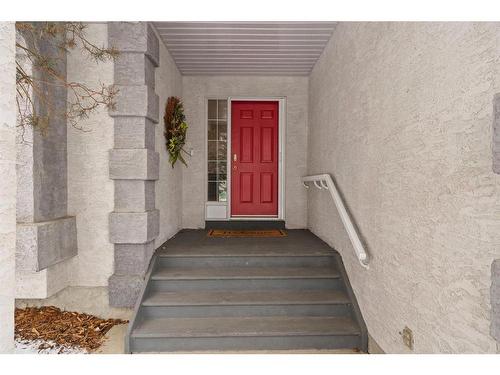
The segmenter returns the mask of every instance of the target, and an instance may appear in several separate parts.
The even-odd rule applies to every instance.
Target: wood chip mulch
[[[104,336],[113,326],[128,323],[128,321],[119,319],[101,319],[91,315],[75,312],[63,311],[55,306],[46,306],[44,307],[29,307],[21,309],[16,307],[15,312],[15,336],[17,340],[26,341],[42,340],[46,341],[40,345],[39,350],[45,349],[51,345],[46,342],[51,342],[61,347],[61,351],[64,351],[64,347],[75,348],[79,348],[91,352],[100,347],[104,340]]]

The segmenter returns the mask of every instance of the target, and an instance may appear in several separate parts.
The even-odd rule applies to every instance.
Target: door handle
[[[233,161],[236,162],[237,160],[237,155],[235,152],[233,155]]]

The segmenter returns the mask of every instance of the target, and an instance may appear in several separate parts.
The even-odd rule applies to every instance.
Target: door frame
[[[263,216],[243,216],[231,217],[231,191],[232,185],[231,183],[232,173],[227,174],[227,209],[226,220],[284,220],[285,216],[285,165],[285,147],[286,103],[286,97],[246,97],[232,96],[228,97],[227,114],[227,134],[228,140],[227,149],[228,171],[230,171],[229,166],[231,162],[232,148],[232,118],[231,113],[232,101],[271,101],[278,102],[278,177],[278,213],[277,217]]]

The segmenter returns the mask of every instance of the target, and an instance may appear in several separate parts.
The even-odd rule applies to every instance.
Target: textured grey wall
[[[166,103],[169,96],[177,96],[182,98],[182,78],[176,66],[162,41],[160,39],[159,47],[160,63],[155,73],[155,78],[156,82],[155,89],[159,97],[159,106],[160,122],[155,128],[156,133],[155,138],[156,145],[155,149],[159,154],[159,178],[156,182],[156,206],[160,212],[159,234],[155,241],[155,248],[157,248],[176,233],[182,228],[182,174],[186,169],[182,163],[177,163],[173,169],[168,161],[169,157],[166,148],[165,142],[163,115],[164,117]],[[188,131],[188,138],[191,134],[191,128]]]
[[[493,137],[492,143],[493,161],[493,171],[498,174],[500,174],[500,93],[498,93],[494,96],[493,103],[493,129],[492,133]]]
[[[81,131],[69,126],[68,131],[68,213],[77,217],[78,239],[78,249],[79,253],[72,271],[72,285],[99,286],[107,286],[107,281],[113,270],[113,246],[109,241],[108,215],[113,209],[114,192],[113,187],[113,181],[109,179],[109,151],[113,146],[113,120],[109,115],[106,108],[99,108],[88,118],[79,123],[86,131]],[[67,58],[68,65],[67,69],[68,79],[94,86],[98,82],[108,85],[113,83],[113,61],[90,63],[79,50],[74,50]],[[107,23],[89,23],[86,30],[88,39],[99,45],[107,46],[108,34]]]
[[[491,314],[491,334],[500,344],[500,259],[496,259],[492,264],[491,271],[492,278],[491,293],[490,293],[492,309]]]
[[[204,227],[205,216],[206,188],[206,126],[205,101],[207,97],[218,98],[224,98],[230,96],[259,97],[272,96],[285,96],[287,109],[286,117],[285,172],[286,190],[285,217],[287,228],[306,228],[306,193],[301,183],[301,177],[306,173],[307,143],[308,77],[233,77],[229,76],[213,77],[206,77],[184,76],[183,81],[183,94],[187,118],[189,125],[188,146],[194,149],[193,157],[188,158],[189,166],[183,173],[183,227],[190,228]]]
[[[310,188],[308,206],[308,218],[311,229],[341,253],[370,334],[386,352],[407,352],[398,333],[407,324],[415,334],[415,352],[496,352],[496,342],[490,335],[490,293],[492,260],[500,256],[500,177],[492,172],[492,97],[500,88],[500,62],[498,58],[500,30],[499,23],[339,23],[329,44],[312,72],[309,89],[309,173],[332,173],[368,246],[372,259],[370,269],[365,271],[358,264],[351,245],[328,194]]]
[[[11,353],[14,349],[14,296],[15,284],[14,275],[15,263],[14,259],[15,253],[16,225],[16,145],[15,138],[16,134],[15,73],[15,26],[13,22],[0,22],[0,151],[0,265],[0,353]]]

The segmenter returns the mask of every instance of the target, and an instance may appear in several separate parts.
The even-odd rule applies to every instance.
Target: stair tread
[[[172,268],[164,267],[155,271],[152,276],[152,280],[170,280],[175,279],[179,280],[214,279],[259,279],[308,278],[339,278],[339,273],[335,268],[331,267],[215,267],[193,268]]]
[[[287,235],[284,237],[272,238],[212,238],[207,236],[207,231],[199,230],[184,230],[175,235],[174,237],[160,247],[158,254],[162,257],[200,257],[207,256],[214,257],[229,256],[233,257],[242,256],[334,256],[338,253],[307,230],[286,230]]]
[[[343,335],[360,335],[360,328],[350,317],[275,317],[245,317],[189,318],[167,318],[147,319],[140,323],[132,332],[132,337],[155,338],[153,337],[170,338],[211,337],[253,337],[258,336],[262,337],[281,336],[320,336]]]
[[[161,249],[159,252],[160,257],[242,257],[263,256],[267,256],[271,257],[276,256],[304,257],[317,256],[323,256],[332,257],[336,254],[330,249],[310,249],[298,251],[290,249],[285,247],[281,248],[267,248],[260,246],[254,248],[250,247],[244,248],[213,246],[205,246],[189,249]]]
[[[345,304],[350,303],[349,299],[344,292],[337,290],[237,290],[220,290],[212,291],[207,291],[158,292],[154,292],[142,302],[143,306],[183,306],[232,305],[284,305],[288,304],[295,305],[320,304]]]

